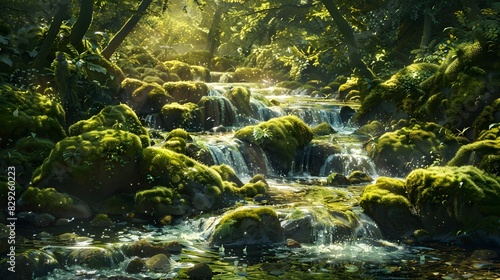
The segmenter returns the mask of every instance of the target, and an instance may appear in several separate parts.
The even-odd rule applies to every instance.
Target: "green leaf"
[[[4,36],[0,35],[0,43],[6,45],[8,44],[8,38]]]
[[[86,62],[87,65],[89,70],[100,73],[105,74],[107,73],[107,69],[101,66],[90,62]]]
[[[9,55],[4,54],[0,54],[0,62],[2,62],[10,67],[12,67],[13,63],[13,61],[7,56]]]

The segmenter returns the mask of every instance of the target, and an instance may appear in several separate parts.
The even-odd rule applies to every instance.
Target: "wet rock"
[[[498,258],[498,254],[494,251],[492,250],[482,249],[478,249],[473,252],[471,257],[474,259],[479,260],[489,260]]]
[[[85,266],[92,269],[107,268],[111,267],[124,259],[123,254],[117,249],[100,247],[92,246],[87,247],[75,248],[67,247],[63,248],[63,247],[54,249],[54,253],[57,257],[60,263],[64,263],[66,265],[80,265]]]
[[[166,272],[171,270],[172,266],[172,265],[168,256],[164,254],[157,254],[145,260],[145,267],[150,270],[157,271],[162,271]]]
[[[366,147],[367,153],[373,160],[378,168],[393,176],[405,176],[414,169],[421,168],[442,163],[447,162],[454,156],[460,145],[455,136],[451,131],[435,123],[414,123],[406,127],[402,128],[393,132],[388,132],[370,142]]]
[[[125,270],[128,273],[134,274],[139,273],[143,270],[146,266],[145,262],[142,259],[138,258],[133,258],[128,264]]]
[[[350,185],[350,180],[345,176],[339,173],[333,173],[327,176],[327,185],[332,186],[343,186]]]
[[[286,246],[289,248],[300,248],[302,247],[301,243],[293,239],[289,238],[287,239],[286,240]]]
[[[346,125],[356,112],[355,110],[348,106],[342,106],[340,112],[340,117],[343,125]]]
[[[276,171],[283,174],[287,174],[290,170],[293,161],[298,148],[304,146],[312,140],[313,134],[312,129],[296,116],[289,116],[274,118],[261,124],[248,126],[237,131],[233,137],[260,146],[269,157],[271,163]]]
[[[111,220],[107,214],[99,214],[90,222],[90,226],[93,227],[103,227],[108,228],[114,226],[114,222]]]
[[[57,260],[52,254],[39,250],[34,249],[30,249],[22,253],[18,254],[17,253],[14,262],[15,270],[16,271],[12,273],[6,269],[12,266],[8,262],[4,262],[0,263],[0,266],[4,272],[2,275],[2,279],[11,280],[9,279],[18,280],[33,279],[38,277],[42,277],[46,276],[55,269],[62,267]]]
[[[313,130],[315,136],[321,136],[333,134],[337,133],[337,131],[331,127],[331,125],[326,122],[324,122],[314,127]]]
[[[279,243],[284,241],[283,234],[277,214],[272,208],[266,207],[241,207],[232,212],[226,213],[218,223],[209,238],[209,243],[213,246],[218,246],[222,244],[227,245],[241,245],[260,244],[258,245]]]
[[[89,205],[95,204],[117,193],[136,191],[141,186],[145,186],[146,178],[139,175],[139,160],[142,156],[142,148],[141,138],[135,134],[119,129],[106,129],[108,130],[86,132],[77,136],[68,137],[58,143],[42,166],[38,168],[33,177],[33,187],[41,188],[54,187],[59,193],[67,193],[81,199]]]
[[[367,186],[364,190],[359,202],[365,211],[380,227],[386,238],[395,239],[410,236],[418,229],[423,227],[418,217],[413,214],[411,210],[411,205],[406,196],[405,182],[401,180],[387,177],[379,177],[375,184]]]
[[[350,184],[358,184],[371,182],[374,180],[369,175],[361,171],[357,170],[355,171],[353,171],[347,178]]]
[[[309,172],[308,173],[313,176],[326,176],[329,174],[321,174],[325,172],[323,169],[326,162],[333,156],[342,152],[342,150],[340,146],[330,143],[322,141],[317,141],[313,140],[302,149],[298,149],[295,159],[296,165],[298,167],[307,167],[307,170],[295,170],[300,172],[303,171]]]
[[[359,225],[359,222],[355,214],[349,210],[332,210],[322,206],[316,206],[312,207],[296,207],[293,212],[289,213],[282,222],[282,225],[285,237],[301,243],[332,242],[350,240],[355,237],[356,230]]]
[[[87,204],[79,199],[66,193],[62,193],[53,188],[47,188],[43,189],[32,187],[30,187],[23,192],[18,201],[19,209],[23,211],[30,211],[40,213],[47,213],[57,218],[89,218],[93,213]]]
[[[187,272],[189,279],[196,280],[211,280],[213,277],[213,273],[211,269],[207,264],[203,263],[199,263],[189,268]]]
[[[424,227],[431,235],[448,234],[453,234],[460,230],[466,228],[466,235],[471,237],[469,241],[479,244],[487,244],[491,242],[497,243],[500,226],[500,212],[498,208],[498,202],[500,198],[500,182],[498,178],[471,166],[463,166],[461,167],[433,167],[425,169],[417,169],[408,175],[405,185],[409,201],[415,208],[416,212]]]
[[[179,253],[182,249],[179,242],[175,241],[167,242],[153,242],[145,239],[141,239],[131,244],[124,245],[123,250],[124,254],[128,256],[135,256],[143,258],[146,257],[150,257],[157,254],[163,254],[168,256],[172,253]]]

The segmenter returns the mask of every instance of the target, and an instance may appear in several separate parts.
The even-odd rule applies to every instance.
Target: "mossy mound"
[[[354,117],[354,121],[359,124],[364,124],[371,120],[379,120],[383,122],[388,122],[408,117],[414,115],[415,107],[413,102],[425,95],[419,85],[438,71],[439,66],[428,63],[416,63],[408,66],[395,74],[389,79],[377,85],[369,91],[369,94],[363,98],[362,104]],[[348,88],[346,94],[352,88]],[[339,89],[339,93],[342,87],[342,85]]]
[[[189,64],[176,60],[170,60],[172,61],[167,61],[163,63],[170,71],[171,73],[175,73],[182,81],[189,81],[193,80],[193,73]]]
[[[211,64],[212,65],[211,70],[216,71],[225,72],[235,68],[238,63],[238,62],[232,59],[225,57],[216,57],[212,59]]]
[[[481,140],[488,139],[495,139],[500,136],[499,130],[497,130],[497,134],[494,134],[490,131],[493,126],[499,127],[497,124],[500,124],[500,97],[491,104],[485,107],[479,116],[475,120],[473,125],[474,135],[473,139],[481,138]],[[483,135],[485,132],[489,136]]]
[[[302,206],[294,208],[292,212],[285,217],[282,223],[283,230],[286,238],[291,238],[301,243],[306,243],[313,244],[319,242],[343,242],[355,239],[357,230],[360,225],[360,222],[356,215],[350,209],[337,210],[333,210],[321,205],[315,205],[313,206]]]
[[[184,215],[188,211],[190,207],[182,203],[180,194],[177,190],[161,186],[156,186],[150,189],[136,192],[134,207],[136,212],[154,215],[157,219],[161,219],[167,215]]]
[[[238,67],[240,68],[236,68],[235,72],[234,73],[234,78],[236,81],[243,82],[261,82],[264,77],[264,72],[259,68]]]
[[[227,98],[231,103],[233,105],[237,108],[239,114],[241,114],[248,117],[249,116],[253,116],[253,112],[252,107],[250,103],[251,94],[248,88],[243,87],[239,86],[236,86],[231,89],[223,94],[223,96]]]
[[[214,170],[186,156],[167,149],[147,147],[144,151],[144,160],[140,170],[144,177],[149,178],[150,184],[159,185],[171,189],[174,193],[178,193],[186,202],[189,206],[202,211],[214,209],[219,206],[215,204],[217,198],[221,195],[223,188],[223,181],[219,174]]]
[[[318,125],[313,128],[313,132],[315,136],[321,136],[333,134],[337,133],[337,131],[330,126],[331,125],[326,122],[324,122]]]
[[[122,83],[121,99],[136,112],[139,114],[149,114],[156,113],[166,104],[173,101],[173,97],[170,96],[161,85],[155,82],[147,82],[131,78],[127,78]]]
[[[224,188],[223,193],[219,200],[222,205],[229,206],[233,205],[235,202],[244,198],[252,198],[256,199],[259,197],[265,197],[269,189],[269,186],[263,175],[258,174],[253,177],[248,183],[242,184],[236,176],[232,170],[231,171],[223,170],[228,168],[223,165],[221,166],[215,166],[213,167],[217,172],[222,173],[222,176],[228,176],[228,180],[224,181]]]
[[[64,138],[66,134],[63,128],[65,124],[65,113],[62,106],[48,97],[37,93],[22,90],[3,84],[0,88],[0,117],[3,123],[0,132],[0,147],[3,149],[14,145],[18,139],[29,136],[36,136],[40,138],[46,138],[54,141],[58,141]]]
[[[477,167],[489,173],[493,174],[500,175],[500,138],[495,140],[487,140],[477,141],[473,143],[462,146],[457,152],[456,154],[448,163],[449,166],[453,166],[472,165]]]
[[[13,148],[7,149],[0,151],[0,158],[5,166],[13,166],[16,170],[16,181],[25,187],[31,179],[33,171],[42,164],[46,157],[48,157],[50,153],[55,146],[55,143],[50,140],[36,137],[29,136],[18,140]]]
[[[278,243],[284,241],[283,232],[281,228],[277,213],[271,207],[243,207],[232,212],[226,213],[217,224],[209,239],[209,243],[213,246],[226,245],[268,245]]]
[[[163,87],[168,94],[173,97],[175,102],[184,103],[190,102],[194,103],[198,103],[203,96],[208,96],[209,92],[208,86],[202,82],[169,82],[164,84],[163,83]]]
[[[165,130],[169,131],[174,129],[181,128],[190,131],[199,131],[202,117],[198,105],[191,103],[180,104],[176,102],[164,105],[160,112],[161,123],[161,127]]]
[[[179,153],[186,154],[186,147],[187,141],[190,141],[191,139],[190,135],[183,129],[179,128],[173,130],[168,134],[162,147]]]
[[[474,167],[468,166],[460,167],[436,167],[415,170],[407,176],[405,185],[409,201],[415,208],[417,214],[426,230],[432,235],[445,234],[455,234],[459,231],[470,233],[469,229],[482,230],[476,226],[479,220],[489,216],[500,217],[500,208],[498,204],[500,200],[500,183],[499,178],[488,174]],[[496,233],[500,233],[498,227]]]
[[[146,147],[150,145],[150,139],[147,130],[142,125],[137,116],[131,108],[124,104],[105,107],[100,113],[86,120],[82,120],[70,126],[69,131],[70,136],[75,136],[92,131],[100,131],[108,129],[121,130],[130,132],[138,136],[141,140],[143,147]]]
[[[460,146],[458,141],[451,131],[434,123],[415,123],[411,125],[392,132],[385,133],[380,137],[375,139],[365,146],[368,154],[374,161],[378,168],[389,174],[396,176],[404,176],[412,170],[416,168],[421,168],[433,165],[443,165],[453,157]]]
[[[139,136],[126,131],[115,129],[95,130],[76,136],[68,137],[57,143],[50,155],[34,173],[32,181],[33,186],[42,188],[53,186],[59,191],[68,193],[82,199],[91,205],[117,192],[130,192],[138,188],[144,181],[139,177],[138,166],[142,156],[142,145]]]
[[[270,158],[275,171],[283,174],[287,174],[290,168],[298,148],[303,146],[311,141],[313,136],[312,129],[296,116],[284,116],[286,117],[274,118],[260,124],[245,127],[237,131],[234,136],[235,138],[261,146]]]
[[[380,227],[386,237],[391,239],[395,239],[403,237],[407,237],[413,234],[415,230],[420,229],[422,226],[418,218],[411,211],[412,207],[406,196],[405,181],[387,177],[379,177],[375,184],[370,185],[365,188],[359,202],[361,206],[369,216],[373,218]]]
[[[57,218],[89,218],[92,213],[90,209],[86,204],[71,196],[65,193],[61,193],[53,188],[38,189],[40,188],[29,187],[27,190],[22,193],[17,204],[21,211],[32,211],[38,213],[47,213],[52,215]]]

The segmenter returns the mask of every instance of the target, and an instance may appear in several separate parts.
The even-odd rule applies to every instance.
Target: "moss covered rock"
[[[411,212],[412,207],[410,202],[406,196],[405,181],[387,177],[379,177],[375,184],[370,185],[365,188],[359,202],[362,207],[369,216],[373,218],[380,227],[385,237],[392,239],[396,239],[409,236],[413,234],[415,230],[420,229],[422,226],[418,217]]]
[[[188,103],[182,104],[175,102],[168,104],[164,105],[160,112],[160,117],[161,123],[160,127],[168,131],[180,128],[190,131],[198,131],[201,129],[200,126],[202,116],[201,115],[200,109],[197,104],[192,103]]]
[[[186,154],[186,142],[192,140],[190,136],[185,130],[181,128],[178,128],[173,130],[169,133],[165,139],[165,142],[162,147],[165,148],[172,150],[179,153]]]
[[[130,132],[136,135],[140,138],[143,147],[146,147],[150,145],[150,140],[148,132],[142,125],[137,116],[131,108],[124,104],[119,104],[121,105],[108,106],[102,110],[99,114],[95,115],[89,119],[80,121],[70,126],[69,131],[70,136],[76,136],[86,132],[95,131],[100,131],[108,129],[120,130]]]
[[[237,108],[239,114],[249,117],[249,116],[253,116],[253,112],[252,107],[250,103],[251,94],[249,90],[244,87],[238,86],[232,88],[224,93],[223,96],[227,98],[231,103],[233,105]]]
[[[115,129],[95,130],[76,136],[68,137],[57,143],[50,155],[34,173],[32,181],[33,186],[42,188],[54,186],[58,191],[67,193],[82,199],[90,204],[95,203],[118,192],[129,192],[137,189],[144,180],[139,175],[139,163],[142,157],[142,146],[141,139],[135,134],[126,131]]]
[[[158,148],[146,148],[144,151],[144,161],[141,168],[141,171],[144,177],[150,178],[150,184],[159,185],[171,189],[172,193],[180,195],[186,202],[189,206],[202,211],[213,209],[217,207],[215,203],[218,198],[221,194],[223,189],[223,181],[219,174],[214,170],[204,165],[203,165],[188,157],[170,150]]]
[[[209,239],[209,243],[214,246],[225,245],[266,245],[283,242],[284,241],[283,232],[281,228],[277,213],[271,207],[243,207],[231,212],[226,213],[216,225]]]
[[[18,207],[23,211],[32,211],[38,213],[47,213],[52,215],[57,218],[88,218],[93,214],[87,204],[74,197],[71,196],[65,193],[61,193],[53,188],[40,189],[38,188],[30,187],[25,191],[23,192],[18,201]]]
[[[228,99],[218,96],[204,96],[198,104],[202,115],[202,126],[204,130],[210,130],[220,126],[232,126],[237,124],[237,111]]]
[[[425,94],[419,84],[433,75],[438,69],[438,65],[427,63],[418,63],[416,64],[411,64],[395,74],[389,79],[375,86],[363,100],[361,106],[354,117],[354,121],[359,124],[364,124],[371,120],[379,120],[383,122],[387,122],[404,118],[413,115],[416,108],[413,102]]]
[[[313,134],[312,129],[296,116],[284,116],[286,117],[274,118],[257,125],[248,126],[237,131],[234,136],[239,139],[245,141],[258,145],[262,148],[270,158],[273,166],[276,171],[283,174],[288,173],[298,148],[303,146],[311,141]]]
[[[367,153],[374,161],[378,168],[389,174],[396,176],[404,176],[414,169],[434,165],[441,165],[447,162],[454,156],[460,145],[454,134],[449,130],[442,127],[434,123],[415,123],[411,125],[392,132],[385,133],[380,137],[375,139],[366,146]]]
[[[488,174],[474,167],[468,166],[460,167],[434,167],[426,169],[417,169],[408,175],[405,186],[410,203],[414,206],[417,214],[426,230],[432,235],[445,234],[455,234],[461,231],[469,233],[471,229],[482,230],[478,222],[489,216],[500,217],[500,208],[498,204],[500,197],[500,182],[498,178]],[[497,227],[497,234],[500,228]]]
[[[460,147],[456,154],[448,163],[449,166],[453,166],[472,165],[477,167],[489,173],[493,174],[500,175],[500,139],[495,140],[487,140],[477,141],[473,143],[465,145]]]
[[[208,96],[209,92],[208,86],[202,82],[186,82],[170,82],[163,84],[163,88],[169,95],[173,97],[174,101],[182,104],[187,102],[198,103],[203,96]]]
[[[193,73],[189,64],[178,60],[170,60],[172,61],[167,61],[163,63],[170,71],[170,72],[174,73],[183,81],[189,81],[193,80]]]
[[[58,141],[64,138],[66,134],[63,128],[65,124],[65,113],[62,106],[48,97],[37,93],[27,91],[23,91],[17,88],[6,85],[0,86],[0,117],[2,120],[2,128],[0,131],[0,147],[3,149],[11,147],[16,143],[18,139],[30,136],[36,136],[40,138],[46,138],[54,141]]]
[[[261,82],[264,77],[264,73],[261,69],[257,68],[240,67],[235,70],[234,74],[234,78],[236,81],[253,82]]]
[[[54,142],[50,140],[36,137],[29,136],[18,140],[13,148],[7,149],[0,151],[0,158],[4,166],[10,166],[15,167],[16,173],[16,181],[23,186],[26,186],[29,182],[35,169],[42,164],[45,159],[50,153],[55,146]]]
[[[282,222],[285,237],[295,240],[301,243],[306,243],[329,242],[339,242],[353,240],[356,236],[356,231],[360,223],[355,213],[348,209],[340,210],[333,210],[321,205],[305,206],[297,207],[290,213],[286,216]]]
[[[142,81],[137,79],[127,78],[122,83],[122,88],[121,97],[122,101],[132,108],[136,112],[139,114],[149,114],[156,113],[166,104],[173,101],[173,97],[169,95],[165,89],[161,85],[156,82],[152,82]]]

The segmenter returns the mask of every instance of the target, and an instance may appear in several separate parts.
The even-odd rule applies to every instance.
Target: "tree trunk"
[[[135,14],[130,17],[129,19],[115,35],[111,40],[106,48],[102,51],[101,55],[108,60],[128,35],[133,29],[142,17],[144,13],[149,6],[152,2],[152,0],[142,0]]]
[[[53,44],[56,39],[58,33],[63,20],[69,18],[68,10],[69,0],[61,0],[57,8],[56,13],[45,38],[35,59],[33,63],[33,68],[40,70],[45,66],[45,61],[51,50]]]
[[[322,0],[322,2],[332,17],[340,32],[344,37],[344,41],[347,46],[348,52],[348,58],[351,69],[355,72],[358,72],[362,77],[373,78],[374,76],[372,72],[368,68],[365,63],[361,59],[359,49],[355,40],[354,33],[353,29],[347,21],[340,12],[334,0]]]
[[[428,47],[429,44],[431,40],[432,30],[432,20],[431,16],[426,14],[425,16],[424,14],[424,23],[422,35],[420,43],[420,48],[424,49],[424,48]]]
[[[77,20],[73,25],[69,39],[71,44],[80,52],[84,52],[84,46],[82,40],[91,24],[92,20],[94,4],[94,0],[81,0],[80,12]]]
[[[222,18],[222,16],[225,12],[227,8],[227,3],[223,2],[217,5],[212,21],[208,35],[208,43],[209,59],[208,63],[209,63],[208,67],[211,68],[212,66],[212,60],[215,54],[215,50],[219,47],[220,43],[220,25]]]

